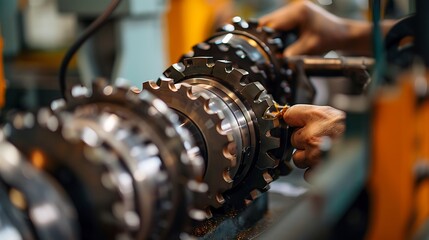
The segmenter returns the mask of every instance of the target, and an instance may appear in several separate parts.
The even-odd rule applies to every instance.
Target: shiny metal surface
[[[13,145],[4,141],[0,140],[0,166],[1,192],[6,193],[6,188],[8,192],[6,195],[1,194],[1,198],[10,198],[1,200],[2,204],[0,212],[1,225],[0,236],[5,239],[79,239],[79,231],[76,214],[67,196],[63,195],[62,189],[51,181],[48,176],[29,164]],[[5,209],[8,205],[13,209]],[[6,216],[7,212],[11,215]]]
[[[259,45],[256,41],[249,37],[244,35],[239,35],[231,33],[227,33],[229,34],[214,37],[207,42],[209,43],[213,43],[216,45],[225,47],[224,51],[228,50],[227,49],[227,45],[234,46],[239,46],[243,52],[235,52],[239,56],[244,57],[244,53],[256,64],[261,64],[265,63],[270,62],[270,58],[264,50],[264,48]],[[222,48],[219,49],[222,50]]]
[[[186,238],[191,219],[205,219],[205,214],[194,200],[197,195],[205,193],[207,186],[201,182],[204,165],[202,158],[187,129],[180,127],[177,115],[171,112],[163,102],[146,92],[136,94],[124,88],[116,88],[101,82],[96,82],[91,90],[75,91],[74,97],[66,104],[59,102],[54,103],[55,111],[47,109],[39,111],[38,115],[33,117],[34,124],[26,124],[27,114],[17,114],[12,121],[10,140],[29,156],[36,148],[45,156],[42,168],[63,187],[72,200],[79,216],[83,239],[92,239],[96,238],[109,239],[125,238],[130,239],[155,239]],[[41,141],[40,136],[45,136],[46,141]]]
[[[231,62],[221,61],[214,62],[211,58],[199,57],[184,60],[183,64],[176,64],[167,69],[164,73],[164,77],[169,79],[160,79],[158,85],[152,82],[142,84],[144,90],[148,90],[165,102],[169,107],[186,116],[199,130],[204,139],[207,150],[207,167],[204,179],[209,185],[209,193],[202,201],[208,206],[216,208],[224,206],[245,204],[258,196],[257,192],[268,190],[268,184],[277,177],[275,170],[280,165],[285,166],[284,162],[270,154],[271,150],[280,148],[280,140],[269,133],[271,129],[275,128],[273,121],[263,120],[264,113],[273,103],[270,97],[260,83],[245,83],[248,75],[245,71],[233,68]]]
[[[282,104],[290,104],[294,98],[292,90],[295,83],[292,80],[290,74],[287,70],[287,65],[283,63],[282,54],[284,49],[296,39],[296,34],[289,32],[278,32],[266,27],[260,27],[256,21],[246,21],[238,17],[234,17],[231,24],[226,24],[210,38],[194,46],[192,51],[182,56],[181,61],[190,57],[196,57],[207,56],[212,57],[216,60],[226,60],[231,61],[234,67],[243,69],[249,73],[247,80],[249,82],[261,82],[270,95],[271,93],[277,101]]]

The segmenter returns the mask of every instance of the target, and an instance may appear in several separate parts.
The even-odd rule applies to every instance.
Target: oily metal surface
[[[173,79],[171,80],[160,79],[159,85],[152,82],[144,83],[143,88],[151,92],[167,103],[168,106],[188,116],[197,116],[190,119],[194,122],[198,121],[202,123],[196,123],[205,138],[205,146],[207,150],[207,166],[205,180],[214,183],[209,185],[209,195],[223,197],[215,199],[210,197],[204,201],[209,205],[216,208],[222,206],[225,200],[230,205],[240,205],[257,197],[259,192],[267,190],[270,182],[278,176],[276,170],[281,160],[270,153],[271,150],[281,148],[279,139],[271,135],[270,131],[276,127],[272,121],[263,120],[263,116],[266,110],[273,104],[272,100],[260,83],[246,83],[247,72],[233,68],[229,61],[220,61],[214,62],[212,58],[202,57],[185,59],[183,63],[175,64],[164,72],[164,77]],[[234,135],[223,131],[219,127],[226,118],[224,111],[231,111],[232,107],[224,108],[212,108],[215,98],[228,98],[233,101],[240,111],[240,116],[245,116],[249,141],[241,141],[245,144],[252,143],[235,151],[242,152],[242,159],[230,161],[228,157],[231,152],[225,156],[223,149],[231,143],[242,139],[234,139]],[[230,175],[226,180],[223,169],[230,169],[242,161],[247,163],[242,166],[251,166],[241,173],[243,177],[236,183],[227,180],[234,180]],[[193,92],[206,93],[195,96]],[[230,128],[237,132],[240,128]],[[229,103],[223,99],[222,103]],[[210,131],[211,133],[203,134]]]
[[[182,56],[181,61],[188,57],[208,56],[212,57],[216,60],[226,60],[231,61],[234,67],[246,70],[249,74],[248,81],[252,83],[256,81],[262,83],[269,93],[273,95],[276,101],[282,104],[292,103],[293,97],[293,90],[294,84],[288,71],[287,66],[283,61],[282,54],[285,48],[296,39],[296,35],[291,32],[276,32],[269,28],[259,26],[257,21],[246,21],[238,17],[234,17],[231,24],[226,24],[220,29],[210,38],[194,46],[192,51]]]
[[[3,231],[1,231],[0,235],[6,238],[21,237],[27,239],[44,239],[48,240],[61,239],[79,239],[79,229],[76,214],[68,198],[49,178],[46,174],[40,171],[29,163],[19,151],[12,144],[0,139],[0,175],[2,192],[7,194],[1,195],[2,208],[9,206],[12,209],[2,209],[1,214],[0,218],[4,218],[1,223]],[[9,228],[5,227],[9,224]]]
[[[101,238],[106,239],[128,238],[147,239],[166,239],[186,236],[185,228],[191,219],[200,219],[205,216],[194,201],[195,195],[202,194],[207,187],[201,182],[203,163],[198,151],[186,130],[179,127],[177,115],[173,114],[164,103],[147,93],[136,94],[124,88],[116,88],[101,82],[96,82],[91,90],[85,89],[76,90],[72,99],[66,104],[57,101],[53,105],[54,110],[44,109],[38,113],[36,126],[16,127],[11,139],[29,154],[36,147],[47,157],[46,171],[53,175],[64,186],[74,201],[80,215],[80,221],[87,239]],[[50,141],[40,141],[42,136]]]

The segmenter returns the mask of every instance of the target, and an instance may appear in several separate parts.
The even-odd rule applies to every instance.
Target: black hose
[[[67,69],[69,64],[71,60],[74,55],[88,38],[100,29],[108,19],[120,3],[123,0],[112,0],[111,2],[104,12],[94,21],[91,24],[82,34],[68,50],[65,55],[62,61],[59,72],[59,78],[60,90],[63,98],[67,101],[66,92],[67,88],[66,87],[66,81]]]

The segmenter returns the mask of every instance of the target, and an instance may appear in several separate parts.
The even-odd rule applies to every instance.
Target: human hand
[[[298,104],[290,107],[283,115],[284,121],[291,127],[295,127],[296,129],[291,136],[291,145],[296,148],[296,150],[292,157],[295,164],[298,168],[307,168],[305,175],[307,176],[312,169],[321,161],[321,154],[320,145],[324,137],[335,139],[342,135],[345,129],[345,123],[344,125],[345,116],[344,112],[328,106],[318,106],[312,105]]]
[[[293,2],[259,19],[260,26],[267,26],[277,30],[281,30],[286,31],[294,29],[298,29],[300,34],[299,38],[296,42],[285,49],[284,55],[287,57],[295,55],[319,55],[331,50],[343,50],[348,51],[354,54],[361,54],[366,55],[371,52],[371,23],[360,21],[356,21],[340,18],[328,12],[314,3],[306,0]]]

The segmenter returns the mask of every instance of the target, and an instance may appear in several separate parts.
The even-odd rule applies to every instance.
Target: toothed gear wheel
[[[278,32],[266,27],[262,27],[258,26],[258,22],[253,20],[246,21],[238,17],[234,17],[232,23],[224,26],[216,33],[207,40],[194,46],[193,51],[183,56],[181,60],[191,57],[208,56],[212,57],[216,60],[227,60],[232,62],[234,67],[243,69],[249,72],[248,81],[253,82],[257,81],[262,83],[269,93],[281,104],[292,103],[294,95],[292,91],[294,84],[283,60],[282,54],[285,48],[296,40],[296,34],[292,32]]]
[[[165,102],[182,117],[181,121],[192,126],[194,135],[201,139],[199,147],[205,151],[206,168],[204,180],[210,187],[207,196],[200,201],[214,208],[219,208],[227,201],[229,205],[242,205],[253,190],[266,191],[269,183],[278,177],[277,167],[287,165],[274,152],[283,152],[283,147],[280,143],[280,139],[271,135],[270,131],[277,127],[273,121],[269,121],[262,118],[267,108],[273,105],[273,101],[259,82],[247,83],[248,72],[233,68],[231,63],[227,61],[220,61],[214,62],[212,58],[207,57],[188,58],[181,63],[175,64],[166,70],[158,83],[149,82],[143,83],[143,89],[148,90]]]
[[[31,165],[17,149],[11,144],[1,139],[2,132],[0,130],[0,232],[2,237],[8,237],[14,239],[44,239],[48,240],[61,239],[79,239],[79,231],[76,214],[68,198],[63,193],[59,187],[54,184],[48,176]]]
[[[32,128],[14,128],[12,140],[29,154],[35,147],[40,149],[51,158],[49,172],[54,175],[65,187],[76,204],[84,230],[90,233],[82,235],[87,239],[154,239],[187,238],[187,217],[200,220],[205,217],[205,213],[197,208],[193,202],[196,195],[203,194],[207,188],[205,184],[201,183],[202,177],[203,161],[186,130],[179,127],[176,114],[170,112],[164,103],[147,93],[136,94],[126,89],[113,87],[102,81],[96,81],[91,91],[85,88],[75,88],[73,98],[66,104],[57,101],[53,105],[54,111],[44,110],[37,115],[38,123]],[[57,148],[52,149],[53,142],[40,140],[40,135],[55,141]],[[65,175],[67,179],[59,179]],[[83,201],[80,196],[87,197]],[[85,205],[89,201],[91,206]]]

